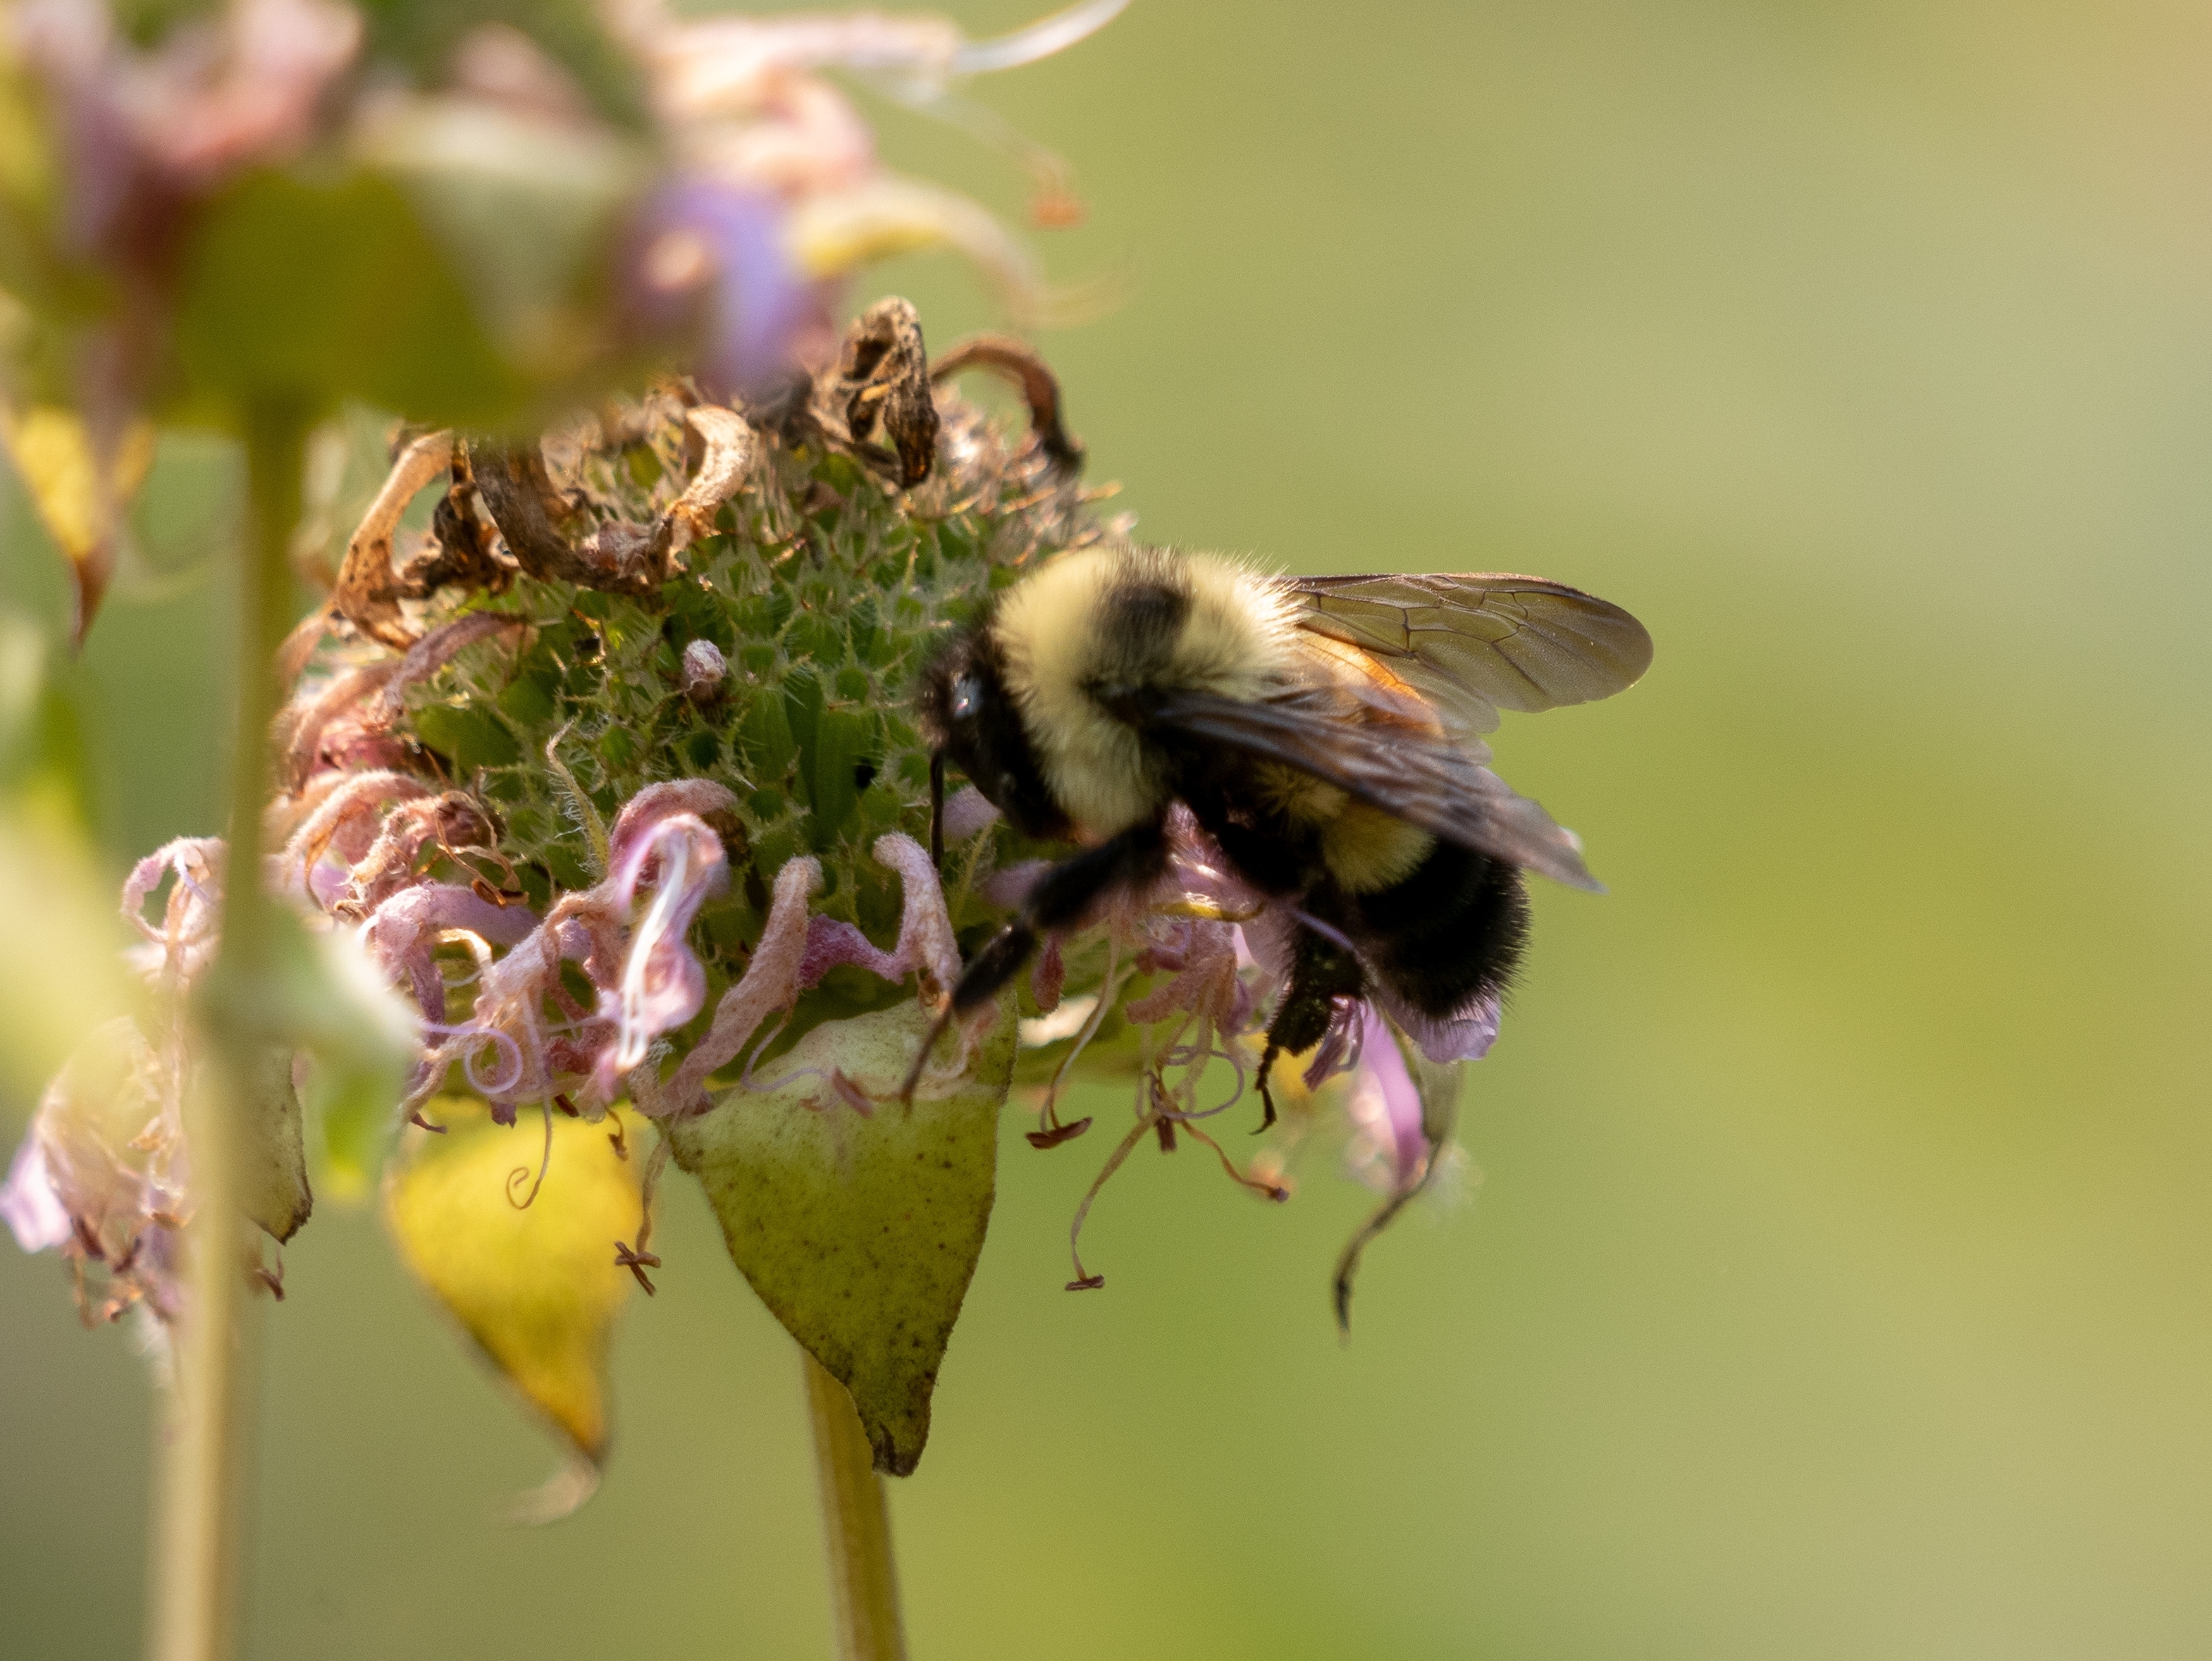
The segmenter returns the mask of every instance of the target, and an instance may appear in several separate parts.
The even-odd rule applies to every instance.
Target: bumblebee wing
[[[1626,611],[1587,593],[1539,578],[1503,574],[1439,574],[1292,578],[1287,583],[1304,609],[1302,627],[1370,653],[1433,703],[1449,725],[1466,733],[1488,732],[1498,724],[1498,710],[1532,711],[1603,698],[1630,686],[1650,664],[1653,646],[1644,627]]]
[[[1582,861],[1577,837],[1552,820],[1538,803],[1517,794],[1451,738],[1414,727],[1358,722],[1309,694],[1250,703],[1193,691],[1153,693],[1137,716],[1149,733],[1223,745],[1295,768],[1441,837],[1580,888],[1602,891]]]

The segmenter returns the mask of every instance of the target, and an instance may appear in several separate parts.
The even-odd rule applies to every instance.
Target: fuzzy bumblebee
[[[1379,995],[1436,1061],[1453,1060],[1449,1030],[1498,998],[1514,970],[1528,927],[1523,870],[1595,889],[1575,837],[1490,772],[1480,737],[1504,708],[1530,711],[1604,697],[1634,683],[1650,660],[1650,639],[1633,617],[1605,601],[1541,579],[1502,574],[1281,579],[1221,557],[1118,544],[1063,555],[1000,597],[990,613],[939,653],[923,673],[919,709],[938,746],[1025,836],[1083,843],[1034,884],[1016,917],[969,964],[951,998],[953,1014],[990,999],[1048,934],[1081,922],[1111,888],[1156,885],[1169,869],[1169,810],[1182,802],[1243,885],[1290,914],[1290,973],[1268,1025],[1257,1080],[1267,1125],[1277,1116],[1267,1080],[1278,1056],[1313,1049],[1350,1002]]]

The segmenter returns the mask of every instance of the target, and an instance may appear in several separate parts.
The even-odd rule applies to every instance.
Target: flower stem
[[[903,1661],[904,1649],[883,1478],[874,1470],[872,1452],[847,1389],[802,1348],[800,1351],[817,1457],[840,1661]]]
[[[148,1652],[154,1661],[223,1661],[234,1649],[258,1358],[255,1313],[246,1284],[240,1163],[241,1127],[249,1110],[256,1040],[237,1019],[210,1020],[213,1063],[187,1102],[193,1208],[190,1227],[188,1298],[181,1325],[177,1385],[164,1433],[154,1539]],[[222,942],[216,973],[228,989],[253,988],[270,973],[267,898],[260,882],[262,809],[268,794],[268,733],[275,705],[274,654],[289,624],[289,539],[298,520],[307,423],[296,409],[260,407],[251,415],[246,438],[250,526],[239,583],[238,693]],[[207,1007],[238,1008],[234,993]]]

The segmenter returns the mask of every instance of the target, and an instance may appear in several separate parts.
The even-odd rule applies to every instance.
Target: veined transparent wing
[[[1650,635],[1631,614],[1605,600],[1545,579],[1507,574],[1434,574],[1304,577],[1285,580],[1304,608],[1302,627],[1371,654],[1432,703],[1449,727],[1465,735],[1493,730],[1500,710],[1532,711],[1603,698],[1633,684],[1651,662]]]
[[[1132,697],[1127,715],[1156,734],[1176,735],[1231,746],[1297,769],[1433,834],[1572,885],[1595,891],[1602,888],[1582,861],[1578,838],[1551,819],[1539,803],[1517,794],[1453,737],[1407,727],[1388,727],[1346,719],[1324,699],[1304,694],[1249,703],[1195,691],[1153,690]]]

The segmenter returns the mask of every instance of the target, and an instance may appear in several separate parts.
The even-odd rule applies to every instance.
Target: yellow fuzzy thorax
[[[1051,791],[1087,837],[1109,837],[1158,811],[1166,793],[1133,731],[1104,710],[1086,688],[1108,680],[1200,690],[1230,698],[1255,699],[1286,683],[1298,652],[1293,610],[1280,583],[1266,574],[1221,556],[1123,546],[1090,548],[1060,557],[1006,593],[991,628],[1005,662],[1007,688],[1018,705]],[[1138,583],[1167,586],[1185,595],[1188,604],[1173,632],[1142,638],[1107,626],[1113,594]]]
[[[1050,563],[1006,595],[992,625],[1007,681],[1053,794],[1087,838],[1104,838],[1160,811],[1168,790],[1135,731],[1103,709],[1091,690],[1105,683],[1193,689],[1240,701],[1262,698],[1290,684],[1355,681],[1401,693],[1409,713],[1422,710],[1419,698],[1364,653],[1299,628],[1297,600],[1278,578],[1218,555],[1121,546],[1085,549]],[[1325,860],[1350,892],[1376,891],[1408,876],[1434,844],[1428,834],[1295,769],[1261,769],[1266,806],[1295,824],[1321,828]],[[1146,587],[1173,590],[1185,603],[1172,630],[1116,625],[1116,596]],[[1345,718],[1360,721],[1372,710],[1364,697],[1346,696]]]

